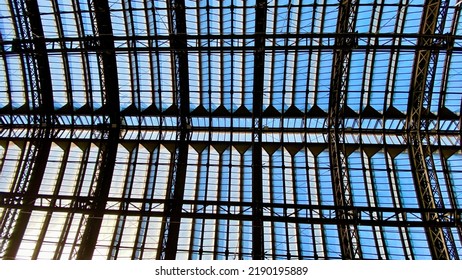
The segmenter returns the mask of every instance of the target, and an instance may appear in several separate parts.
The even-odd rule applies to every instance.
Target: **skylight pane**
[[[443,79],[442,79],[444,71],[444,66],[446,62],[446,56],[444,53],[440,53],[437,57],[437,64],[435,68],[435,76],[432,89],[431,99],[430,104],[431,102],[431,111],[433,112],[437,112],[439,107],[441,106],[440,101],[441,94],[440,94],[443,84]]]
[[[130,65],[130,58],[128,53],[121,53],[117,55],[118,73],[118,81],[120,97],[119,96],[120,106],[120,110],[123,110],[132,104],[133,104],[132,93],[133,93],[132,78],[132,73]]]
[[[54,106],[57,110],[62,107],[68,103],[67,89],[66,78],[64,71],[64,64],[63,57],[58,55],[51,55],[48,57],[50,65],[50,73],[52,78],[53,96]],[[47,93],[50,94],[52,93]]]
[[[133,21],[134,35],[141,36],[146,36],[147,34],[147,28],[145,10],[134,10],[132,11],[133,17]],[[139,6],[143,7],[140,4],[136,5],[137,2],[133,2],[133,6]]]
[[[391,33],[395,31],[396,22],[397,20],[398,6],[384,6],[381,15],[382,15],[379,29],[380,33]]]
[[[46,166],[45,172],[40,187],[39,194],[46,194],[51,195],[55,192],[55,188],[57,184],[58,174],[59,174],[64,157],[64,151],[60,147],[56,145],[52,145]]]
[[[447,86],[445,100],[445,106],[452,111],[460,114],[461,107],[462,101],[462,95],[460,94],[460,90],[462,87],[462,80],[459,78],[462,72],[462,66],[460,62],[462,59],[462,55],[457,53],[453,53],[450,66],[450,70],[449,70]]]
[[[289,15],[289,11],[287,7],[281,6],[283,7],[278,7],[275,11],[276,14],[275,19],[275,33],[282,34],[287,33],[287,32],[289,28],[290,19]]]
[[[149,151],[147,151],[144,147],[140,146],[136,160],[136,169],[134,174],[133,185],[131,191],[130,197],[137,198],[143,198],[145,194],[147,174],[148,170]]]
[[[89,71],[90,77],[91,86],[92,100],[92,104],[94,109],[97,109],[101,107],[103,102],[102,98],[101,87],[101,82],[100,77],[103,73],[100,73],[100,69],[97,55],[95,54],[88,54]]]
[[[71,2],[58,2],[57,6],[60,12],[59,16],[60,18],[63,30],[64,36],[73,37],[78,37],[80,28],[77,22],[78,15],[77,15]]]
[[[80,9],[81,12],[79,16],[83,26],[83,31],[85,36],[93,36],[95,35],[93,29],[93,22],[90,10],[87,1],[80,1],[78,5],[79,5]]]
[[[397,69],[395,79],[393,99],[393,106],[402,111],[407,111],[407,107],[411,82],[410,82],[412,74],[410,70],[412,67],[414,58],[414,54],[410,53],[401,52],[398,56]]]
[[[8,98],[9,86],[8,79],[6,70],[5,66],[5,62],[4,60],[0,60],[0,108],[4,107],[5,106],[10,103],[9,96]]]
[[[351,61],[348,80],[348,86],[347,103],[350,108],[356,111],[360,111],[360,106],[361,98],[363,87],[364,65],[365,57],[365,53],[361,52],[353,52],[351,55]]]
[[[11,12],[10,7],[8,4],[8,0],[1,0],[0,3],[0,38],[3,40],[8,41],[13,39],[16,37],[15,32],[14,24]]]
[[[246,28],[245,33],[248,34],[253,34],[255,31],[256,13],[254,8],[254,5],[252,5],[251,1],[246,1],[247,8],[245,10],[245,17],[246,21],[245,24]]]
[[[68,59],[70,75],[70,79],[69,83],[70,83],[72,89],[73,105],[75,109],[80,108],[88,102],[86,88],[87,88],[85,76],[84,71],[84,65],[83,61],[82,56],[77,54],[76,55],[68,54]]]
[[[124,14],[123,11],[119,10],[117,11],[111,11],[111,18],[112,28],[114,36],[124,36],[127,32],[125,25],[126,23],[125,24],[126,19]]]
[[[18,146],[12,142],[8,142],[6,153],[3,154],[2,158],[2,162],[0,173],[0,180],[5,183],[0,185],[0,191],[4,192],[8,192],[12,191],[14,179],[15,174],[18,172],[18,168],[20,168],[21,158],[21,151],[25,147]]]
[[[336,6],[330,6],[330,5],[325,7],[325,11],[323,17],[323,33],[332,33],[336,31],[337,20],[339,12],[338,13],[339,8]]]
[[[235,9],[234,7],[233,22],[233,28],[232,33],[238,35],[244,34],[245,17],[244,16],[244,9],[240,7],[236,7]]]
[[[383,111],[383,106],[385,99],[386,84],[387,80],[385,78],[389,70],[390,57],[390,53],[376,53],[374,60],[373,72],[371,84],[371,97],[370,102],[371,106],[375,108],[378,111]]]
[[[142,110],[148,108],[152,103],[152,93],[153,89],[152,80],[152,67],[150,59],[149,53],[137,53],[138,71],[138,77],[137,77],[139,85],[139,97],[141,105]]]
[[[11,104],[13,108],[17,108],[23,106],[26,102],[26,93],[25,79],[20,57],[15,55],[11,55],[6,58],[6,61],[8,69],[8,78],[10,83],[11,91]]]
[[[80,169],[82,168],[83,152],[80,148],[74,145],[70,145],[69,150],[70,148],[68,159],[66,166],[65,172],[63,176],[63,181],[64,183],[59,190],[59,194],[64,195],[73,195],[76,187],[79,173]]]
[[[420,32],[419,31],[420,23],[421,21],[423,8],[420,6],[415,6],[413,5],[408,7],[405,21],[403,33],[411,34]],[[411,41],[415,42],[415,39],[408,39]]]
[[[297,52],[295,58],[296,61],[294,69],[294,91],[295,91],[293,104],[301,111],[304,112],[311,107],[308,105],[307,94],[308,74],[309,66],[308,68],[309,62],[309,56],[308,52]]]
[[[173,97],[174,97],[172,77],[173,74],[172,69],[172,62],[169,54],[160,53],[159,56],[160,61],[159,74],[160,79],[159,84],[159,92],[161,92],[161,103],[159,107],[163,110],[167,109],[169,107],[173,104]]]
[[[451,180],[450,180],[453,190],[457,193],[461,193],[462,191],[462,158],[462,154],[459,152],[444,160],[448,161],[447,162],[448,168],[450,172],[449,176]],[[457,195],[455,198],[456,205],[459,209],[462,205],[462,195]]]
[[[156,34],[161,35],[166,35],[170,34],[170,32],[168,22],[169,22],[168,17],[168,10],[158,8],[160,9],[154,9],[155,18]],[[162,1],[153,1],[156,3],[165,3]],[[187,19],[190,20],[190,18]]]
[[[186,19],[188,23],[186,26],[187,30],[187,34],[192,35],[196,35],[200,33],[198,32],[202,32],[199,26],[199,23],[203,24],[207,22],[205,21],[200,21],[198,18],[198,12],[199,10],[195,8],[195,3],[194,6],[189,6],[192,8],[187,8],[186,11]],[[161,24],[165,24],[167,22],[163,21],[167,18],[164,17],[164,19]],[[190,1],[193,2],[195,1]]]
[[[199,73],[201,68],[199,63],[200,61],[200,53],[194,52],[189,53],[188,68],[189,66],[188,72],[189,76],[190,104],[190,109],[193,110],[202,103],[201,94],[204,89],[200,88],[205,85],[201,84],[201,77]],[[206,67],[203,71],[207,71]],[[208,81],[207,77],[203,77]],[[206,75],[203,72],[202,75]]]
[[[330,53],[322,52],[320,55],[319,74],[318,74],[316,83],[317,99],[316,101],[318,106],[326,111],[327,111],[329,103],[329,95],[331,78],[332,68],[332,63],[333,55]]]

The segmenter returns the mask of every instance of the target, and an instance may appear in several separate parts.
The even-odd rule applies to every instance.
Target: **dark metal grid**
[[[169,44],[172,40],[167,28],[158,28],[154,26],[162,24],[162,19],[168,18],[168,14],[171,10],[160,2],[124,2],[119,10],[129,21],[123,20],[123,30],[118,30],[122,36],[112,36],[115,46],[103,47],[95,35],[94,25],[84,23],[86,18],[91,18],[92,12],[82,4],[74,2],[70,4],[71,12],[66,8],[60,9],[56,2],[52,0],[53,13],[58,31],[57,38],[45,36],[44,40],[46,48],[40,52],[49,55],[58,55],[65,65],[64,69],[66,78],[67,104],[59,111],[53,112],[53,117],[60,123],[53,126],[54,139],[60,139],[66,143],[73,140],[83,145],[87,142],[96,143],[107,134],[94,124],[115,124],[117,129],[119,120],[122,126],[129,123],[124,129],[125,134],[113,133],[114,144],[121,141],[128,143],[143,143],[147,146],[151,139],[158,143],[168,145],[171,151],[178,151],[172,146],[178,138],[174,137],[169,138],[169,133],[173,135],[180,131],[169,119],[169,116],[174,118],[183,115],[199,116],[198,121],[202,118],[206,121],[199,127],[190,127],[192,136],[190,140],[195,147],[213,146],[219,150],[223,149],[223,145],[217,137],[223,130],[228,130],[231,126],[231,134],[242,140],[228,140],[224,147],[234,146],[239,149],[243,147],[249,147],[255,136],[263,142],[256,147],[252,147],[253,162],[257,161],[262,149],[274,151],[280,147],[284,147],[295,150],[308,147],[317,153],[327,147],[326,139],[321,140],[319,147],[309,146],[315,142],[316,131],[322,136],[326,126],[316,127],[317,120],[326,116],[328,109],[325,94],[329,91],[322,88],[321,82],[331,81],[327,78],[319,70],[325,62],[325,58],[332,59],[331,52],[339,47],[334,43],[349,36],[358,41],[358,47],[352,51],[352,55],[364,53],[370,53],[370,59],[375,63],[381,54],[388,56],[386,66],[364,66],[365,72],[369,72],[369,79],[377,71],[384,69],[389,69],[390,75],[387,81],[394,83],[398,74],[394,72],[399,65],[395,60],[402,54],[413,54],[418,51],[428,50],[432,47],[419,46],[418,42],[430,38],[450,43],[437,46],[441,57],[445,56],[443,84],[450,80],[452,73],[450,67],[454,62],[451,58],[460,51],[460,44],[456,43],[453,48],[451,42],[458,42],[459,38],[454,27],[450,30],[451,34],[432,35],[428,38],[423,35],[405,33],[406,27],[399,27],[397,23],[391,26],[396,30],[394,35],[378,32],[372,36],[372,27],[365,33],[358,32],[353,35],[329,33],[330,28],[334,27],[329,20],[331,16],[328,12],[337,11],[338,3],[316,4],[298,4],[276,1],[267,5],[269,12],[278,12],[265,18],[273,16],[275,20],[271,25],[275,27],[285,26],[282,28],[274,28],[274,34],[267,34],[269,29],[266,29],[264,36],[254,34],[259,25],[253,25],[256,14],[254,6],[245,4],[241,7],[237,5],[229,6],[230,2],[224,1],[218,4],[207,1],[199,3],[195,1],[192,6],[187,6],[184,13],[188,19],[189,12],[195,11],[196,22],[202,21],[201,14],[207,14],[206,29],[198,29],[198,34],[185,34],[182,47],[176,47]],[[175,68],[178,63],[173,59],[164,59],[175,53],[181,53],[187,48],[189,58],[194,52],[201,61],[207,55],[214,55],[220,62],[220,70],[223,74],[227,65],[223,56],[229,53],[234,58],[238,54],[248,53],[248,56],[243,56],[243,63],[233,63],[239,68],[231,70],[231,76],[248,70],[237,70],[241,67],[246,68],[245,59],[253,56],[252,62],[253,74],[258,76],[265,72],[277,67],[276,61],[286,66],[303,62],[296,57],[302,53],[310,57],[308,65],[317,71],[307,71],[304,75],[296,73],[294,79],[290,78],[290,70],[285,67],[281,74],[270,76],[273,84],[282,76],[283,88],[304,78],[309,79],[308,73],[315,73],[314,80],[307,83],[305,92],[302,92],[306,100],[313,100],[313,103],[302,101],[295,97],[298,93],[294,86],[290,89],[279,92],[272,86],[265,90],[262,94],[270,93],[270,102],[282,104],[276,107],[271,106],[264,110],[258,109],[260,100],[258,96],[252,100],[248,98],[251,93],[250,89],[245,89],[246,79],[241,79],[243,93],[229,93],[241,96],[242,103],[241,107],[233,108],[233,98],[230,104],[226,103],[225,96],[228,92],[224,90],[225,81],[222,76],[219,92],[219,101],[212,99],[211,94],[205,91],[216,90],[211,87],[212,71],[212,62],[203,63],[199,68],[186,68],[189,72],[186,78],[176,79],[185,81],[192,75],[196,75],[195,71],[205,71],[206,75],[197,74],[202,77],[199,83],[201,96],[200,101],[208,105],[196,110],[191,106],[185,110],[186,114],[180,114],[178,107],[179,102],[175,100],[173,92],[169,92],[169,86],[162,86],[162,81],[165,81],[165,75],[161,73],[160,68],[165,67]],[[391,117],[402,122],[405,118],[406,109],[395,110],[394,106],[388,100],[400,92],[398,91],[383,94],[383,107],[369,103],[375,90],[370,90],[361,94],[361,105],[366,96],[368,105],[353,108],[345,107],[345,122],[353,125],[352,131],[353,135],[347,136],[345,148],[350,153],[359,147],[372,154],[382,148],[402,151],[406,150],[402,142],[398,145],[387,137],[393,136],[405,138],[407,134],[399,128],[393,129],[383,124]],[[100,85],[104,88],[96,90],[96,94],[101,93],[101,98],[92,94],[92,83],[95,79],[91,74],[95,69],[95,65],[99,65],[97,71],[102,77],[110,64],[102,62],[102,53],[107,53],[107,51],[125,55],[130,63],[135,66],[129,72],[130,86],[128,91],[131,96],[123,102],[129,101],[130,106],[126,107],[116,105],[105,106],[104,96],[108,90],[104,79]],[[441,93],[439,104],[430,116],[432,129],[427,127],[428,135],[432,135],[432,149],[438,149],[441,153],[448,150],[451,145],[460,145],[460,133],[458,129],[460,121],[459,112],[452,111],[454,106],[449,110],[442,105],[448,100]],[[2,120],[3,139],[8,140],[18,136],[24,140],[35,139],[34,131],[41,131],[40,122],[31,120],[39,115],[5,107],[1,112],[5,114]],[[424,10],[420,4],[414,5],[404,1],[395,9],[395,4],[376,3],[358,4],[359,9],[374,11],[373,21],[377,16],[378,22],[386,23],[391,19],[384,13],[388,9],[394,10],[398,19],[409,17],[407,22],[415,23],[416,19],[407,14]],[[66,64],[77,54],[83,64],[88,64],[81,69],[85,74],[86,92],[88,101],[83,107],[73,106],[74,94],[72,84],[71,64]],[[142,72],[145,67],[141,61],[144,54],[149,54],[148,68],[160,69],[155,73],[150,71],[148,74],[155,89],[151,101],[146,108],[141,105],[141,92],[138,86],[144,78]],[[273,61],[273,66],[259,70],[254,66],[259,64],[257,60],[259,54],[253,54],[257,41],[257,37],[263,40],[261,44],[264,48],[264,60]],[[66,37],[66,29],[63,24],[63,18],[70,14],[74,15],[75,25],[79,25],[78,37]],[[231,22],[231,29],[239,26],[242,21],[243,28],[233,34],[226,34],[224,21],[226,16],[226,8],[234,18]],[[242,124],[246,122],[242,117],[252,120],[252,113],[259,121],[259,127],[262,123],[271,124],[260,127],[256,134],[252,132],[252,128]],[[212,119],[216,115],[229,117],[231,122],[221,126],[214,126]],[[12,51],[13,41],[3,41],[3,58],[13,55]],[[142,123],[150,116],[159,117],[160,123],[155,126],[143,126]],[[135,18],[143,13],[151,16],[145,21],[146,26],[140,28]],[[449,13],[454,14],[452,26],[457,26],[459,8],[449,7]],[[374,140],[368,145],[367,138],[374,134],[383,136],[383,140]],[[35,44],[35,42],[24,37],[15,42],[23,44]],[[304,122],[305,127],[289,126],[290,121],[298,122],[298,119]],[[34,56],[33,52],[22,50],[21,57]],[[79,129],[88,130],[87,137],[77,133]],[[311,11],[312,17],[307,19],[302,11]],[[178,158],[172,155],[172,167],[178,163]],[[293,132],[302,135],[289,140]],[[171,171],[171,180],[175,180],[177,177],[175,172]],[[323,244],[323,253],[327,251],[327,239]],[[52,14],[42,13],[43,17],[42,22]],[[371,120],[377,125],[371,127],[366,123]],[[86,119],[88,115],[90,121],[85,120],[79,125],[79,118]],[[350,72],[357,68],[350,62]],[[297,20],[289,16],[298,12]],[[215,32],[216,24],[220,25],[220,32]],[[6,62],[5,67],[6,72],[15,67],[8,67]],[[446,86],[442,84],[442,93],[446,93]],[[255,248],[261,243],[253,239]],[[386,229],[380,231],[382,235],[386,236]],[[278,120],[281,125],[270,125]],[[210,21],[218,15],[219,21]],[[284,182],[283,187],[290,186],[289,182]],[[119,113],[126,116],[120,121]],[[111,25],[114,30],[119,21]],[[282,256],[277,252],[273,252],[273,256]],[[111,18],[116,10],[110,10]],[[100,61],[94,65],[90,60]],[[118,149],[113,145],[113,154]],[[261,84],[257,82],[253,86],[254,93],[256,85]],[[209,169],[211,165],[207,164],[204,168]],[[323,232],[328,229],[321,225]],[[250,138],[245,138],[246,130]],[[143,138],[151,133],[151,138]],[[138,230],[141,238],[141,225]],[[286,32],[295,30],[295,34]],[[51,110],[55,106],[46,106]],[[208,87],[201,86],[208,82]],[[354,96],[349,91],[347,96]],[[150,19],[154,19],[151,23],[147,23]],[[350,129],[345,127],[344,133]],[[345,159],[345,167],[349,165]],[[377,238],[377,242],[385,238]],[[267,20],[266,26],[272,21]],[[364,73],[363,81],[367,80]],[[55,89],[62,90],[57,85]],[[8,100],[13,100],[11,94]],[[152,130],[158,131],[152,135]],[[84,38],[84,34],[91,36]],[[170,75],[177,75],[172,71]],[[205,231],[201,231],[204,238]],[[355,121],[358,116],[360,121]],[[288,162],[288,166],[294,166]],[[323,240],[327,237],[322,235]],[[113,109],[107,111],[108,107]],[[192,4],[186,0],[187,4]],[[293,27],[294,22],[297,27]],[[303,33],[307,30],[311,32]],[[386,88],[394,85],[390,84]],[[86,216],[82,216],[84,221]],[[313,227],[313,232],[317,230]],[[318,106],[322,107],[321,111]],[[190,123],[194,122],[193,118]],[[368,24],[372,25],[372,21]],[[436,74],[432,77],[440,75]]]
[[[128,200],[122,196],[119,198],[115,197],[109,198],[107,206],[111,205],[107,210],[106,214],[111,214],[116,213],[114,211],[120,211],[119,213],[124,215],[124,210],[120,210],[121,205],[126,203],[130,204],[129,208],[130,215],[136,215],[135,213],[140,209],[145,202],[142,198],[132,198]],[[91,201],[91,197],[86,198],[84,197],[75,199],[68,195],[69,196],[59,196],[58,202],[56,208],[60,208],[64,211],[70,211],[64,209],[70,209],[67,207],[84,207],[80,209],[86,209],[86,211],[91,211],[91,202],[89,206],[85,203],[89,203]],[[190,203],[197,200],[190,200],[186,201],[185,205],[198,205],[191,208],[187,207],[184,209],[206,209],[215,205],[220,205],[224,206],[226,205],[230,205],[227,201],[218,202],[218,203],[212,200],[202,201],[200,205]],[[40,207],[50,207],[50,200],[52,201],[54,195],[39,195],[40,199],[40,204],[36,204],[37,207],[33,208],[37,210],[43,209]],[[273,211],[279,212],[278,208],[282,205],[286,205],[288,213],[295,211],[290,208],[290,204],[271,203],[263,206],[269,209],[273,209]],[[166,200],[164,195],[164,197],[153,200],[154,204],[159,204],[157,203],[165,204]],[[200,212],[192,211],[194,212],[186,211],[192,215],[195,213],[211,213],[208,211]],[[158,214],[155,215],[161,215],[162,211],[157,210],[157,212],[154,208],[150,210]],[[404,212],[408,210],[412,213],[412,208],[402,208],[400,211]],[[230,204],[232,205],[241,205],[241,202],[237,201]],[[304,212],[300,212],[299,219],[303,219],[306,214],[300,216]],[[284,221],[284,216],[280,216],[280,220],[273,220],[276,221]],[[243,204],[243,206],[248,206],[252,202],[248,202]],[[319,170],[319,167],[314,166],[312,170]],[[207,168],[207,165],[203,160],[204,168]],[[389,215],[386,219],[396,221],[396,219],[390,219]],[[400,224],[405,226],[405,220]],[[385,224],[387,227],[394,224]],[[331,216],[335,214],[335,212],[331,212]],[[376,169],[375,168],[370,168],[371,171]],[[268,217],[275,217],[273,214]],[[264,220],[266,220],[267,216],[264,216]],[[367,219],[364,215],[362,219]],[[418,226],[418,224],[413,224],[413,226]],[[306,207],[305,203],[304,206],[298,206],[301,207]],[[293,207],[297,207],[295,203]],[[312,211],[311,207],[308,211]],[[147,202],[151,203],[149,199]],[[330,216],[334,219],[336,217]],[[395,208],[389,208],[390,209],[397,209]],[[7,195],[6,198],[10,198]],[[75,200],[77,202],[71,202]],[[247,215],[251,215],[248,212]],[[188,213],[187,217],[190,217]],[[370,216],[374,218],[374,215]],[[410,216],[407,216],[409,220]],[[385,172],[381,174],[386,174]],[[207,178],[207,174],[205,178],[203,179]],[[321,205],[320,207],[325,207]],[[61,211],[60,209],[56,211]],[[451,209],[447,211],[452,211]],[[381,210],[382,208],[378,209]]]

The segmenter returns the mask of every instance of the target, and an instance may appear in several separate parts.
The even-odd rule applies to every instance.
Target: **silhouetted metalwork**
[[[462,249],[462,175],[460,75],[462,46],[460,6],[448,1],[429,0],[424,3],[373,1],[227,1],[114,1],[0,0],[0,238],[0,258],[7,259],[458,259]]]

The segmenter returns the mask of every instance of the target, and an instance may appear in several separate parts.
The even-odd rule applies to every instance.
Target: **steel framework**
[[[420,204],[423,208],[444,208],[444,203],[442,199],[441,191],[436,173],[434,161],[430,146],[424,144],[429,142],[429,137],[425,134],[429,127],[426,117],[430,111],[430,105],[432,86],[437,61],[437,50],[422,50],[417,53],[415,60],[409,105],[410,106],[408,120],[410,149],[413,157],[412,166],[417,187],[419,192]],[[447,228],[441,227],[426,229],[433,259],[459,259],[458,254],[451,231]],[[424,9],[420,32],[422,34],[442,33],[447,14],[448,1],[427,1]],[[420,45],[428,46],[443,43],[440,41],[436,41],[425,39],[419,41]],[[425,218],[429,220],[445,220],[444,215],[426,215]]]
[[[460,6],[448,0],[404,1],[392,4],[382,0],[360,1],[298,1],[228,0],[114,1],[0,0],[0,213],[0,258],[10,259],[459,259],[462,248],[462,200],[461,99],[462,45]]]

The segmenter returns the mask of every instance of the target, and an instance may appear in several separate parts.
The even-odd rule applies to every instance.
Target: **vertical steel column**
[[[438,181],[431,149],[430,144],[431,139],[428,133],[431,95],[433,84],[433,76],[435,69],[438,52],[427,47],[438,45],[442,43],[428,36],[429,37],[419,37],[418,47],[424,47],[417,51],[414,66],[408,108],[409,113],[407,118],[408,140],[412,157],[411,164],[419,200],[420,207],[426,209],[444,208],[442,196]],[[434,226],[425,228],[432,258],[437,259],[458,259],[458,255],[455,246],[452,233],[448,228]],[[427,0],[424,7],[420,30],[420,35],[432,35],[438,32],[442,32],[447,12],[447,0],[443,3],[439,0]],[[443,214],[431,213],[424,214],[424,221],[433,222],[443,222],[447,219]]]
[[[81,242],[80,246],[75,254],[77,259],[92,259],[103,218],[112,179],[116,157],[120,130],[120,118],[119,91],[116,58],[114,48],[114,41],[109,7],[108,1],[100,0],[93,0],[91,8],[93,12],[93,23],[95,34],[96,49],[101,70],[101,82],[102,100],[103,104],[102,111],[104,115],[105,122],[101,124],[97,124],[101,132],[101,138],[99,155],[91,189],[91,195],[94,199],[91,206],[92,212],[86,221],[85,226],[80,229],[85,231],[80,234]]]
[[[186,36],[186,17],[184,0],[173,0],[168,3],[170,29],[170,42],[174,59],[175,98],[175,102],[178,108],[178,117],[177,122],[178,126],[177,141],[175,146],[173,168],[171,174],[168,202],[165,209],[165,214],[163,226],[163,237],[160,252],[159,250],[158,259],[175,259],[176,257],[181,218],[182,207],[188,155],[188,144],[190,136],[190,123],[189,90],[188,57],[187,51]]]
[[[357,10],[357,1],[353,0],[345,1],[340,1],[336,33],[344,35],[336,38],[336,47],[334,50],[330,94],[329,101],[328,136],[330,159],[330,163],[332,170],[332,177],[335,205],[339,207],[337,214],[338,219],[354,219],[354,213],[346,208],[353,207],[351,188],[349,180],[346,151],[343,144],[345,135],[344,126],[344,114],[346,106],[347,89],[347,84],[351,53],[352,50],[357,44],[354,33]],[[343,259],[361,259],[362,256],[357,226],[351,223],[338,225],[341,250]]]
[[[267,9],[267,1],[262,0],[257,1],[256,10],[255,42],[254,57],[253,101],[252,116],[253,121],[252,156],[252,213],[253,217],[252,224],[252,259],[264,259],[263,223],[262,218],[263,214],[262,201],[263,203],[262,184],[262,114],[264,78],[265,41]]]
[[[39,12],[37,1],[23,0],[21,1],[15,1],[13,4],[18,19],[16,23],[20,34],[23,38],[19,38],[15,50],[23,54],[26,64],[28,68],[29,76],[30,89],[32,97],[32,106],[29,119],[35,124],[40,126],[32,129],[32,140],[27,153],[21,176],[16,185],[14,191],[24,195],[21,209],[16,219],[16,210],[8,209],[6,214],[3,218],[9,220],[8,224],[9,228],[2,228],[1,236],[10,240],[9,241],[3,256],[4,259],[15,259],[32,213],[31,207],[33,206],[41,184],[46,164],[36,164],[37,162],[42,163],[47,162],[51,146],[51,140],[49,139],[51,122],[51,115],[53,110],[52,86],[48,58],[46,51],[43,29]],[[21,43],[21,39],[30,40],[29,43]]]

